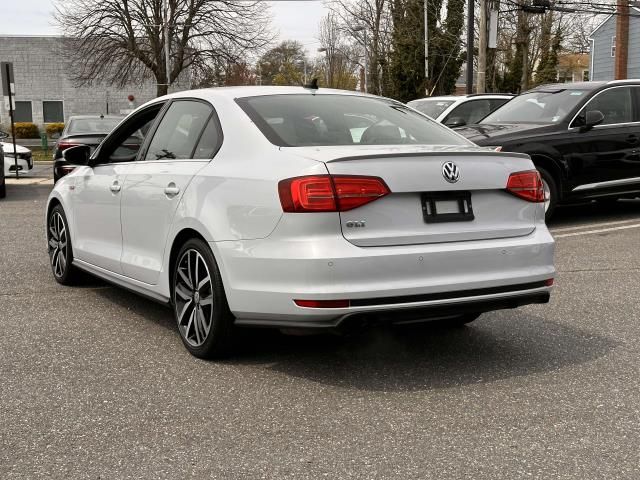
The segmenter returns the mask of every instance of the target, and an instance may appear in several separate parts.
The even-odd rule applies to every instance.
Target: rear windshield
[[[447,108],[454,103],[454,100],[439,100],[434,99],[430,100],[417,100],[409,102],[408,105],[413,108],[435,119]]]
[[[101,118],[90,118],[72,119],[67,130],[67,134],[91,134],[95,133],[100,134],[105,134],[109,133],[120,123],[121,119],[115,118]]]
[[[281,146],[391,145],[408,144],[438,145],[469,145],[467,141],[443,126],[413,111],[401,103],[379,98],[352,95],[312,94],[290,94],[261,96],[241,98],[236,101],[269,140],[276,145]]]

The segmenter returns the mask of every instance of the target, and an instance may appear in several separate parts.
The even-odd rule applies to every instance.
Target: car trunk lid
[[[392,193],[363,206],[339,213],[343,235],[350,242],[361,247],[454,242],[523,236],[534,231],[539,204],[528,202],[507,192],[506,187],[510,173],[534,169],[533,165],[526,155],[498,153],[474,147],[428,147],[401,146],[379,148],[309,147],[297,148],[299,154],[324,162],[330,175],[380,176],[388,186]],[[457,181],[447,181],[443,172],[444,165],[451,161],[460,173]],[[453,214],[445,217],[443,213]]]

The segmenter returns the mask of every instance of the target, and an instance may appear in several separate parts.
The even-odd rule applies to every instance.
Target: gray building
[[[13,62],[16,92],[15,99],[15,120],[33,122],[41,127],[47,123],[64,122],[69,116],[83,114],[113,114],[126,113],[132,108],[156,97],[156,86],[153,80],[145,82],[142,86],[133,85],[122,88],[102,84],[98,79],[90,86],[76,86],[71,82],[66,73],[67,65],[62,61],[60,36],[0,36],[0,61]],[[9,112],[5,107],[4,102],[0,102],[0,124],[7,126],[9,122]],[[189,89],[188,76],[185,74],[185,80],[172,87],[170,91]],[[133,95],[135,99],[132,106],[128,100],[128,95]]]
[[[615,57],[616,45],[616,15],[610,15],[593,31],[589,39],[591,44],[590,61],[590,80],[614,80],[614,74]],[[627,74],[627,78],[640,78],[640,34],[640,17],[636,16],[629,16],[629,28]],[[636,15],[640,14],[640,8],[635,7],[631,7],[630,12]]]

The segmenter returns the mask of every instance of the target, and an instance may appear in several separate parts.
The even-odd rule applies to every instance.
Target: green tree
[[[451,94],[455,87],[455,81],[459,77],[461,65],[464,59],[460,40],[464,26],[464,0],[430,0],[428,4],[429,30],[429,76],[425,79],[424,64],[424,2],[420,0],[394,0],[391,8],[393,24],[391,66],[394,96],[404,102],[425,96],[425,91],[435,94]]]
[[[304,65],[306,61],[302,44],[300,42],[291,40],[285,40],[275,47],[266,52],[258,61],[258,71],[263,85],[284,85],[301,84],[304,73]]]

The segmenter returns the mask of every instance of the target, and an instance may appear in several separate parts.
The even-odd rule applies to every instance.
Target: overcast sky
[[[327,12],[321,1],[270,1],[274,29],[280,33],[280,39],[295,39],[302,43],[310,56],[315,56],[318,45],[317,38],[318,25],[321,19]],[[53,11],[52,0],[2,0],[3,6],[0,12],[0,35],[41,35],[46,34],[53,35],[61,33],[52,25],[51,15]]]

